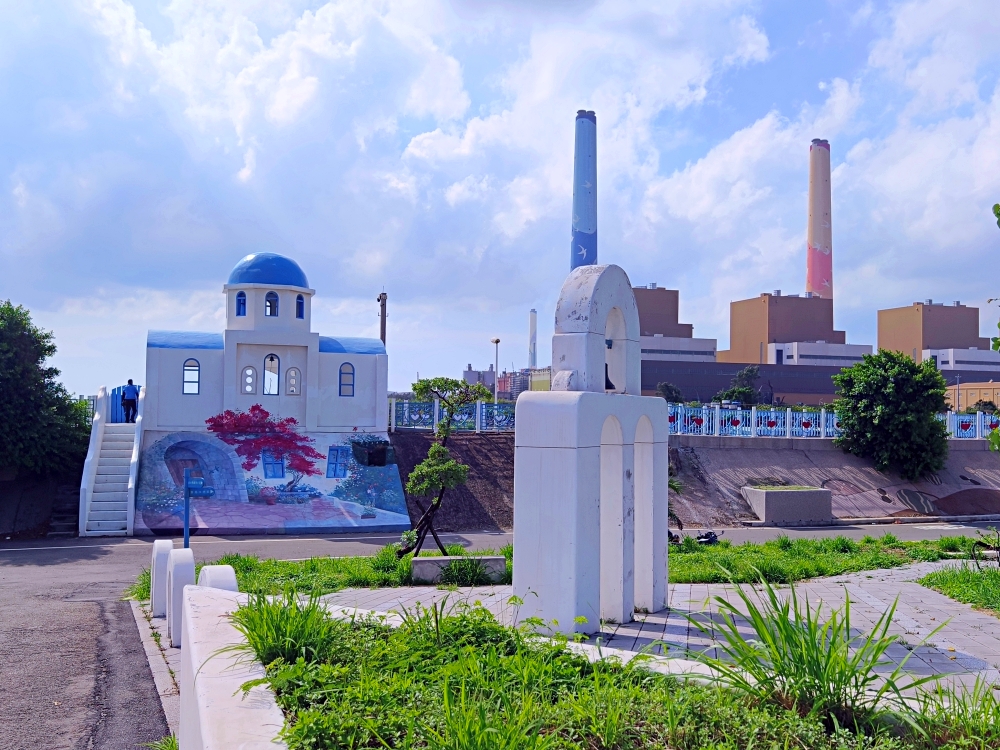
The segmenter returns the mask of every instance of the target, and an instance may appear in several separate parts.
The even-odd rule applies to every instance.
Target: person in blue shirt
[[[134,385],[132,379],[129,379],[127,384],[122,390],[121,396],[126,422],[131,423],[135,422],[137,410],[137,404],[139,393],[138,387]]]

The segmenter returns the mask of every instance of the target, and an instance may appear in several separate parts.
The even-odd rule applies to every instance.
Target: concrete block
[[[153,617],[166,617],[167,588],[167,568],[169,555],[174,546],[171,540],[162,539],[154,541],[152,555],[150,601],[151,613]]]
[[[463,556],[442,556],[440,557],[417,557],[412,559],[412,578],[414,583],[436,584],[440,582],[443,570],[454,561],[473,559],[479,562],[493,582],[500,582],[506,573],[506,559],[502,556],[476,556],[471,558]]]
[[[182,621],[184,644],[179,672],[180,704],[178,743],[180,750],[282,750],[288,746],[277,737],[284,724],[284,717],[269,686],[258,685],[245,694],[241,689],[242,683],[264,677],[264,668],[260,663],[224,649],[244,642],[240,633],[234,628],[228,615],[247,599],[246,595],[212,588],[189,586],[183,591]]]
[[[198,576],[197,585],[203,587],[214,588],[234,592],[239,592],[237,580],[233,567],[229,565],[207,565],[202,567]]]
[[[830,489],[816,488],[795,489],[775,488],[763,488],[743,487],[742,493],[756,515],[764,524],[785,525],[792,525],[818,523],[829,523],[833,522],[832,505],[832,493]]]
[[[171,549],[168,557],[167,570],[167,589],[166,612],[168,639],[172,647],[181,648],[182,612],[182,599],[185,586],[195,585],[195,566],[192,549],[188,548]]]

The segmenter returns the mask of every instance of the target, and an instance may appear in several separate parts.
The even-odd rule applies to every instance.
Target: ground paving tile
[[[901,636],[906,645],[893,646],[886,654],[896,665],[906,659],[905,670],[914,675],[938,674],[969,685],[978,678],[1000,683],[1000,623],[996,618],[915,583],[920,577],[949,563],[918,563],[894,569],[844,575],[802,582],[794,586],[798,598],[814,607],[822,605],[824,614],[850,600],[852,633],[868,633],[894,601],[898,603],[888,632]],[[659,653],[681,656],[693,650],[714,652],[720,615],[717,597],[743,609],[736,586],[729,584],[673,584],[668,588],[668,609],[652,613],[637,613],[633,622],[624,624],[602,623],[599,631],[587,640],[604,648]],[[479,601],[506,622],[513,622],[517,608],[508,602],[513,592],[509,585],[446,590],[431,587],[369,590],[351,588],[325,597],[329,603],[338,606],[398,612],[445,601],[451,606]],[[740,634],[749,639],[753,635],[745,619],[735,620]],[[742,586],[752,597],[764,595],[760,587]],[[784,586],[776,587],[780,597],[787,598],[792,588]],[[709,632],[702,632],[692,621],[700,622]]]

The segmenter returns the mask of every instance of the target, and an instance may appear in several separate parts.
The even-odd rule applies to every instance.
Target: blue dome
[[[272,253],[253,253],[240,260],[231,273],[228,281],[229,285],[250,284],[281,285],[309,288],[306,276],[298,264],[294,261],[284,256]]]

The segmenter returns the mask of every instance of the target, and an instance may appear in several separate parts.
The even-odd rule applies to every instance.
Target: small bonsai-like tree
[[[657,394],[669,403],[682,403],[682,394],[680,389],[674,384],[667,382],[659,382],[656,387]]]
[[[209,430],[225,443],[232,446],[241,460],[244,471],[252,471],[259,463],[264,452],[274,458],[285,462],[285,468],[293,477],[283,489],[291,493],[304,476],[316,476],[321,473],[314,462],[323,459],[323,455],[312,447],[313,439],[297,431],[298,422],[294,418],[276,419],[258,403],[245,412],[228,410],[206,420]]]
[[[415,555],[419,553],[429,532],[442,553],[446,555],[447,551],[433,527],[434,517],[440,508],[446,490],[465,484],[468,474],[468,467],[451,457],[446,445],[452,430],[453,419],[460,410],[480,400],[486,400],[493,396],[483,384],[471,384],[462,380],[440,377],[420,380],[413,384],[414,397],[420,401],[438,400],[443,413],[438,423],[436,436],[438,441],[430,447],[427,457],[411,471],[407,481],[406,489],[422,514],[411,531],[404,533],[397,555],[401,558],[411,552]],[[430,505],[426,508],[413,496],[432,497]]]
[[[840,393],[834,405],[843,434],[834,441],[846,452],[873,459],[877,470],[896,469],[906,479],[916,479],[943,467],[948,452],[947,427],[936,415],[945,410],[946,383],[930,359],[918,365],[910,356],[897,352],[880,350],[876,355],[864,355],[863,361],[843,370],[832,378]]]

